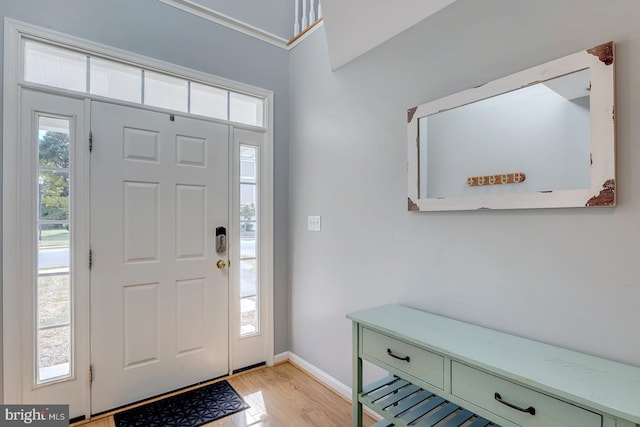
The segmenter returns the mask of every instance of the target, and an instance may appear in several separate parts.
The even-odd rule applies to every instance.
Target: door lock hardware
[[[215,242],[216,252],[219,253],[223,253],[226,251],[227,245],[226,232],[226,228],[221,226],[217,227],[216,226],[215,234],[216,238]]]

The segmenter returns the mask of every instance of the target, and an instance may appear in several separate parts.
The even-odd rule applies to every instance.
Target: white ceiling
[[[454,2],[456,0],[321,0],[323,17],[331,66],[334,70],[384,42]]]

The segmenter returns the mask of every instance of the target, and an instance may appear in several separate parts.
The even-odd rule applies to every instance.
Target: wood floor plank
[[[206,427],[345,427],[351,426],[351,405],[347,400],[322,384],[297,366],[287,362],[273,367],[264,367],[226,378],[231,385],[245,400],[250,405],[249,409],[207,424]],[[112,415],[100,419],[81,422],[73,425],[75,427],[115,427]],[[369,427],[376,423],[374,419],[365,414],[364,426]]]

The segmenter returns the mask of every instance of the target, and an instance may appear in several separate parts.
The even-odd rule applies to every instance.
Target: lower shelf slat
[[[376,390],[372,391],[369,395],[370,399],[374,401],[378,400],[384,397],[388,396],[402,388],[410,384],[408,381],[402,380],[398,380],[390,384],[386,385],[386,386]]]
[[[359,395],[360,402],[373,410],[384,418],[372,427],[432,427],[436,425],[440,427],[461,427],[464,423],[468,427],[501,427],[477,415],[422,388],[396,376],[389,376],[364,388]]]
[[[364,387],[363,386],[362,394],[367,394],[388,384],[394,381],[395,381],[396,377],[392,375],[389,376],[381,379]]]
[[[404,421],[408,425],[418,420],[418,419],[431,412],[436,408],[445,403],[445,400],[439,396],[433,395],[433,397],[429,399],[422,404],[418,406],[414,409],[410,411],[405,414],[400,414],[400,419]]]
[[[435,411],[433,411],[424,417],[415,427],[429,427],[433,426],[441,421],[459,409],[458,405],[451,403],[447,403]]]
[[[468,426],[469,427],[484,427],[496,425],[491,423],[487,420],[482,418],[478,418],[478,419]]]
[[[447,421],[442,427],[458,427],[476,416],[470,411],[464,409],[459,412],[452,418]]]
[[[391,416],[395,417],[420,404],[434,395],[428,391],[422,390],[415,394],[404,399],[400,402],[389,408],[384,410]]]
[[[405,387],[401,390],[388,396],[383,399],[378,400],[376,403],[382,407],[385,408],[396,404],[400,401],[420,390],[418,386],[412,384],[408,387]]]

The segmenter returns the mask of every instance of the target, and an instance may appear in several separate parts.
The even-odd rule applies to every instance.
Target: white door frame
[[[16,228],[21,241],[15,252],[19,257],[11,268],[17,271],[17,283],[23,284],[18,293],[21,319],[11,325],[21,333],[21,355],[34,355],[38,336],[34,333],[36,316],[34,305],[39,251],[35,250],[37,210],[34,197],[37,184],[36,164],[38,160],[34,146],[37,140],[37,115],[58,116],[70,120],[70,155],[73,162],[70,175],[71,191],[71,205],[76,206],[71,213],[70,265],[74,268],[71,278],[71,335],[73,343],[70,378],[37,385],[34,376],[38,368],[33,357],[22,357],[14,369],[23,375],[19,378],[21,387],[19,398],[42,404],[55,403],[50,400],[69,392],[69,402],[73,407],[70,417],[77,417],[81,409],[88,406],[89,384],[89,305],[75,303],[89,298],[89,284],[89,270],[86,256],[88,252],[89,214],[88,205],[76,204],[76,200],[89,197],[88,143],[86,144],[89,131],[88,125],[89,103],[83,99],[49,94],[31,90],[21,90],[21,136],[19,148],[20,161],[18,165],[20,177],[14,184],[18,193],[18,207],[21,221]],[[5,307],[12,304],[7,300]]]
[[[262,282],[273,276],[272,259],[264,256],[273,252],[271,242],[266,241],[260,228],[263,219],[258,215],[258,245],[257,250],[258,258],[257,262],[258,274],[258,318],[258,332],[254,334],[229,336],[230,346],[230,365],[232,373],[264,361],[258,356],[268,353],[267,343],[272,341],[266,341],[264,335],[267,331],[262,327],[269,327],[271,313],[269,309],[272,292],[266,292]],[[231,175],[235,177],[240,176],[240,145],[255,147],[257,154],[258,204],[257,212],[273,212],[273,198],[261,196],[264,189],[261,180],[265,179],[265,168],[268,162],[262,157],[269,156],[268,146],[265,142],[266,138],[258,132],[239,129],[233,129],[230,136],[231,158]],[[235,283],[240,282],[240,245],[230,249],[229,256],[237,261],[231,265],[230,280]],[[230,219],[230,228],[233,241],[240,241],[240,227],[239,214]],[[232,184],[230,191],[230,204],[240,206],[240,186],[239,180]],[[240,331],[241,321],[239,313],[234,313],[230,319],[230,330]],[[240,301],[240,287],[230,289],[230,302],[236,301],[236,307]]]
[[[133,63],[151,69],[160,70],[191,79],[259,96],[265,99],[266,124],[264,128],[231,123],[233,128],[253,130],[265,133],[260,178],[264,204],[260,213],[261,222],[260,235],[262,262],[265,266],[260,278],[266,298],[266,324],[262,325],[265,338],[265,357],[267,365],[272,365],[274,360],[273,284],[273,157],[274,135],[273,92],[136,54],[8,18],[4,18],[3,97],[3,277],[2,360],[3,386],[0,393],[4,403],[20,403],[21,387],[20,361],[21,357],[21,335],[19,325],[22,317],[21,306],[19,255],[25,246],[19,232],[21,220],[17,183],[21,177],[19,148],[20,134],[20,88],[24,87],[81,99],[95,99],[124,105],[140,107],[140,105],[24,82],[22,75],[22,38],[26,36]],[[239,210],[230,204],[230,221],[233,221]],[[231,258],[231,269],[237,268],[239,262]],[[230,234],[229,242],[238,241],[239,236]],[[230,176],[230,185],[235,185],[238,177]],[[230,300],[230,316],[240,316],[231,310],[234,305]],[[87,295],[86,301],[78,302],[89,307],[90,302]],[[85,414],[90,416],[90,410],[87,406]],[[240,333],[230,329],[230,335]],[[230,351],[230,365],[234,354]],[[230,156],[229,162],[235,161],[234,156]]]

